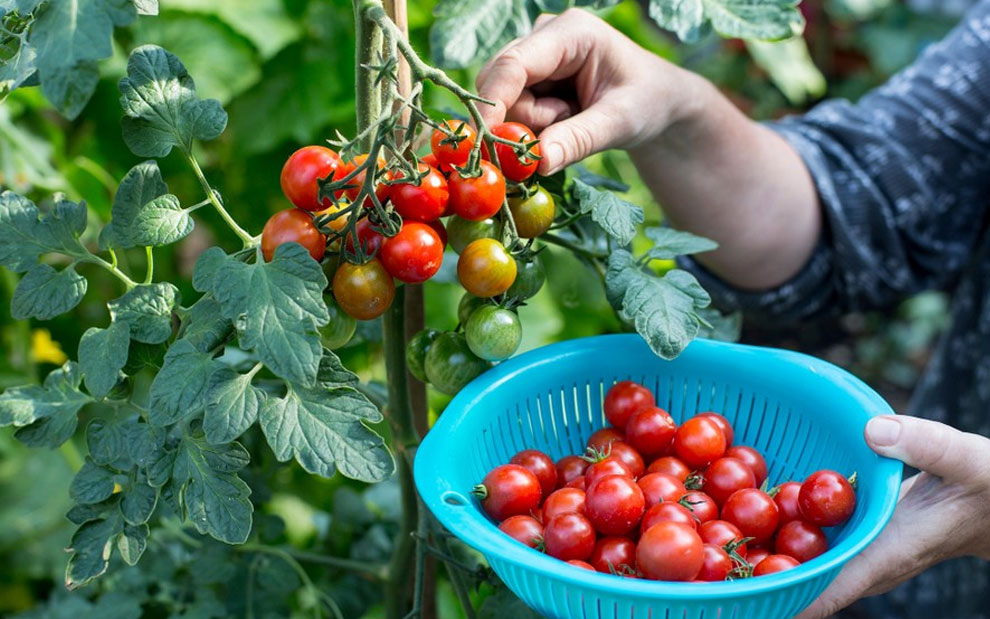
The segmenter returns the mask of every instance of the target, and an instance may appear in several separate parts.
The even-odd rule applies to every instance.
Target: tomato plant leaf
[[[117,299],[110,301],[108,305],[112,319],[129,325],[131,338],[139,342],[150,344],[164,343],[172,334],[172,311],[180,302],[179,290],[169,282],[158,282],[160,283],[138,285]]]
[[[107,518],[85,522],[75,532],[67,549],[71,552],[66,571],[65,582],[67,589],[75,589],[86,584],[106,571],[113,547],[113,543],[123,529],[123,521],[118,513],[111,512]]]
[[[785,39],[801,32],[805,21],[797,7],[799,0],[650,0],[649,15],[661,27],[675,32],[683,41],[694,42],[711,29],[726,37],[767,40]]]
[[[5,191],[0,194],[0,236],[4,241],[0,246],[0,265],[5,266],[16,272],[23,272],[32,268],[37,262],[40,255],[50,252],[58,252],[77,258],[87,257],[88,253],[78,239],[86,227],[87,215],[85,203],[75,203],[57,197],[54,208],[49,213],[43,213],[29,199],[10,191]]]
[[[130,488],[124,491],[120,504],[120,511],[126,522],[133,525],[145,523],[149,520],[157,504],[158,498],[158,489],[145,483],[137,481]]]
[[[319,385],[328,389],[345,386],[356,387],[359,383],[359,379],[357,375],[345,367],[336,354],[329,349],[324,348],[320,362],[317,377],[317,381]]]
[[[682,41],[693,42],[700,38],[705,24],[704,15],[704,0],[650,0],[648,11],[649,15],[660,27],[675,32]]]
[[[107,499],[114,493],[114,472],[97,464],[88,456],[83,465],[74,477],[70,485],[69,492],[70,497],[75,503],[88,504],[98,503]]]
[[[708,306],[698,313],[708,325],[702,324],[698,336],[718,340],[732,342],[738,341],[741,335],[742,319],[741,311],[727,314],[723,314],[714,308]]]
[[[238,544],[246,541],[251,529],[253,507],[249,499],[250,487],[235,473],[249,463],[250,455],[239,443],[213,446],[203,436],[186,434],[177,450],[172,471],[172,484],[186,517],[198,531],[230,544]]]
[[[232,321],[238,333],[241,347],[254,352],[272,372],[285,379],[308,386],[315,384],[322,349],[316,327],[327,324],[329,315],[321,294],[328,283],[320,266],[300,244],[287,243],[278,247],[271,261],[249,264],[229,259],[218,270],[214,279],[214,293],[223,308],[224,316]]]
[[[71,436],[76,427],[78,410],[94,400],[79,389],[82,377],[77,364],[70,361],[47,375],[44,384],[10,388],[0,395],[0,426],[14,425],[21,428],[14,435],[29,445],[58,446]]]
[[[606,277],[606,293],[609,300],[623,318],[631,322],[656,354],[668,360],[677,356],[697,334],[702,323],[699,311],[710,304],[710,298],[694,277],[685,271],[675,269],[660,277],[644,269],[627,250],[617,250],[610,255]]]
[[[434,64],[442,68],[463,68],[488,57],[510,40],[526,34],[530,29],[530,20],[524,0],[440,0],[434,11],[435,19],[430,31],[430,48]]]
[[[100,419],[96,419],[87,426],[86,433],[87,445],[89,449],[89,457],[97,464],[103,466],[109,466],[118,470],[127,470],[132,466],[133,461],[128,452],[129,428],[133,422],[122,423],[112,422]]]
[[[224,343],[233,331],[233,324],[223,316],[220,304],[210,295],[205,295],[192,306],[183,321],[182,340],[190,343],[200,352],[208,352],[215,349]]]
[[[311,388],[291,384],[284,398],[270,398],[261,406],[260,417],[261,427],[279,461],[286,461],[294,457],[306,471],[326,477],[333,476],[336,467],[346,477],[367,482],[377,482],[388,478],[394,470],[394,462],[381,436],[365,425],[365,421],[375,423],[382,419],[381,412],[362,394],[349,386],[328,390],[322,387]]]
[[[28,83],[29,79],[37,76],[35,63],[36,57],[36,52],[30,44],[22,41],[16,53],[5,62],[0,64],[0,93],[12,91]]]
[[[11,316],[18,320],[33,318],[47,320],[69,311],[78,305],[87,292],[87,281],[82,275],[78,274],[73,266],[69,266],[58,272],[48,264],[37,264],[26,273],[18,283],[11,298]]]
[[[86,388],[95,398],[104,398],[117,382],[120,371],[127,362],[130,340],[129,323],[113,321],[106,329],[91,327],[83,335],[79,344],[79,365],[84,377]]]
[[[157,198],[168,194],[168,188],[163,179],[156,160],[149,160],[138,164],[131,168],[119,183],[111,208],[111,221],[100,234],[100,246],[104,249],[109,247],[126,248],[140,245],[130,239],[130,233],[135,216],[144,206]]]
[[[193,80],[177,57],[158,46],[145,45],[135,49],[128,59],[127,76],[120,80],[121,104],[125,113],[122,123],[123,140],[136,155],[150,157],[165,157],[175,145],[188,155],[194,139],[207,140],[217,137],[225,128],[228,116],[218,101],[210,99],[204,100],[197,98]]]
[[[686,232],[667,227],[650,227],[645,230],[646,236],[653,242],[653,246],[647,252],[647,257],[651,260],[666,260],[675,258],[679,256],[707,252],[715,249],[719,246],[715,241]]]
[[[82,60],[73,65],[44,68],[39,69],[39,77],[43,94],[62,115],[71,121],[77,118],[92,96],[99,81],[99,73],[96,61]]]
[[[173,195],[166,195],[155,199],[148,203],[136,213],[129,229],[129,236],[134,245],[145,246],[161,246],[173,243],[185,237],[192,231],[194,224],[192,217],[183,210],[177,197]]]
[[[89,504],[75,504],[66,514],[66,518],[71,522],[78,525],[97,519],[104,518],[113,511],[117,510],[120,499],[120,495],[112,495],[110,498],[99,503]]]
[[[149,534],[149,527],[145,524],[132,525],[130,524],[125,524],[122,531],[117,538],[117,547],[122,559],[129,565],[136,565],[146,548]]]
[[[255,422],[260,408],[265,399],[265,393],[251,385],[253,373],[241,375],[229,368],[223,368],[216,371],[210,376],[205,397],[206,403],[204,414],[203,427],[207,440],[213,444],[228,443],[237,438]]]
[[[636,233],[636,226],[644,221],[644,213],[642,208],[620,198],[614,192],[598,189],[577,178],[573,182],[574,195],[578,202],[581,213],[590,213],[593,220],[622,246],[630,244]]]
[[[191,343],[183,340],[176,341],[166,354],[164,365],[151,384],[148,408],[148,419],[153,425],[162,426],[168,425],[190,416],[202,410],[206,404],[206,392],[211,374],[223,366],[208,353],[199,352]]]
[[[29,40],[37,52],[37,65],[41,71],[75,66],[79,61],[96,60],[108,57],[112,54],[112,34],[114,26],[126,26],[136,18],[136,9],[130,0],[76,0],[72,2],[49,2],[46,9],[39,14],[30,32]]]
[[[214,246],[204,251],[199,257],[194,267],[193,280],[193,286],[196,291],[203,293],[212,291],[214,279],[216,272],[230,257],[225,254],[221,248]]]

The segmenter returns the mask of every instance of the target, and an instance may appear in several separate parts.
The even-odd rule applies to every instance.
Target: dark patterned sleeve
[[[807,264],[795,278],[776,289],[757,293],[734,289],[689,258],[682,261],[711,293],[716,305],[726,309],[741,309],[752,316],[777,320],[800,320],[828,310],[848,311],[887,307],[913,293],[950,284],[969,262],[990,205],[990,1],[979,2],[945,40],[930,46],[916,62],[855,104],[839,100],[824,102],[807,114],[771,124],[802,157],[814,180],[825,217],[821,241]]]

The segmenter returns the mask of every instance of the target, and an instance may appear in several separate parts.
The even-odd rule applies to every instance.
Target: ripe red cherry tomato
[[[319,231],[310,215],[303,211],[293,208],[289,208],[272,215],[266,223],[262,233],[261,246],[263,255],[266,261],[270,261],[277,247],[284,243],[295,242],[303,246],[315,260],[319,261],[323,258],[326,247],[326,237]]]
[[[722,456],[727,448],[724,433],[715,421],[704,417],[694,417],[685,421],[677,430],[673,443],[674,451],[677,456],[689,466],[700,469]]]
[[[733,561],[724,549],[716,545],[705,543],[703,546],[704,558],[702,567],[697,576],[697,580],[709,582],[720,582],[726,579],[733,568]]]
[[[822,470],[814,473],[807,478],[802,485],[799,494],[798,503],[802,518],[808,522],[820,526],[836,526],[843,523],[849,519],[855,510],[856,500],[855,492],[849,481],[838,472],[827,470]]]
[[[793,520],[781,526],[776,535],[774,547],[775,553],[789,556],[803,563],[820,555],[828,549],[827,538],[818,526],[799,520]]]
[[[665,411],[657,407],[647,407],[636,412],[628,419],[625,430],[628,443],[646,458],[654,458],[667,454],[677,429],[670,415]]]
[[[712,412],[702,412],[695,416],[700,417],[707,418],[715,422],[723,432],[726,440],[726,444],[727,448],[732,445],[734,437],[734,431],[728,419],[718,413]]]
[[[622,475],[632,479],[633,475],[629,468],[623,461],[613,456],[609,456],[605,458],[589,465],[585,472],[585,478],[588,489],[597,481],[601,478],[610,475]]]
[[[767,465],[762,455],[752,447],[735,445],[728,448],[725,453],[725,457],[732,457],[741,460],[748,465],[753,472],[756,480],[756,485],[760,486],[767,477]]]
[[[700,536],[704,543],[714,545],[723,548],[727,550],[732,549],[743,558],[747,558],[748,554],[747,542],[740,543],[744,536],[737,526],[724,520],[712,520],[699,525],[698,530]]]
[[[594,432],[588,440],[587,447],[592,448],[598,451],[606,451],[611,444],[616,441],[625,442],[625,434],[620,430],[609,427],[605,427]]]
[[[395,293],[394,282],[379,260],[375,258],[362,265],[342,262],[334,275],[332,292],[335,299],[345,313],[359,320],[370,320],[383,314],[391,304]]]
[[[672,476],[682,482],[686,480],[691,473],[691,469],[678,458],[671,456],[665,456],[652,462],[647,469],[647,473],[664,473]]]
[[[661,502],[653,505],[647,509],[642,518],[640,525],[641,532],[644,532],[656,524],[663,522],[677,522],[684,524],[693,528],[697,528],[697,522],[690,510],[675,502]]]
[[[591,571],[596,571],[594,567],[588,563],[584,561],[578,560],[569,560],[565,563],[583,569]]]
[[[714,499],[717,505],[723,505],[730,495],[736,491],[745,488],[756,488],[756,482],[754,473],[743,461],[733,458],[723,457],[711,463],[705,470],[703,474],[704,479],[702,490]]]
[[[387,271],[395,278],[407,283],[420,283],[432,277],[439,269],[443,260],[443,246],[438,235],[430,226],[420,222],[410,221],[403,224],[396,236],[384,239],[380,253],[380,257]]]
[[[351,202],[357,199],[366,178],[367,170],[363,170],[347,182],[350,187],[334,192],[338,199],[345,195]],[[357,155],[351,160],[344,163],[334,174],[335,180],[341,180],[367,161],[369,155],[366,153]],[[391,186],[383,182],[376,182],[375,193],[379,203],[383,204],[390,197]],[[392,175],[384,170],[387,161],[380,155],[377,160],[378,173],[375,179],[390,179]],[[373,208],[373,202],[370,197],[366,197],[363,204],[363,208]]]
[[[760,547],[753,547],[748,550],[748,553],[745,557],[750,564],[754,566],[757,565],[770,554],[768,549]]]
[[[583,515],[576,513],[568,513],[557,516],[544,526],[544,545],[547,554],[555,558],[566,561],[573,560],[585,561],[589,558],[594,548],[596,537],[594,529],[590,521]]]
[[[648,578],[656,580],[679,581],[693,580],[701,569],[704,559],[703,544],[697,532],[689,526],[673,522],[663,522],[655,525],[642,534],[637,547],[636,557],[639,570]]]
[[[801,484],[797,482],[786,482],[778,487],[774,500],[778,507],[779,515],[779,527],[787,523],[801,518],[800,510],[798,504],[798,496],[801,488]]]
[[[585,513],[585,501],[586,493],[580,489],[564,487],[553,492],[547,497],[542,506],[542,519],[545,524],[557,516],[567,513]]]
[[[563,456],[556,464],[558,476],[558,486],[562,487],[571,481],[577,478],[583,478],[584,474],[590,463],[586,460],[576,455]]]
[[[662,501],[675,502],[681,499],[687,492],[683,483],[677,479],[669,475],[661,473],[650,473],[639,479],[638,483],[643,492],[646,499],[647,507],[652,506]]]
[[[538,450],[532,449],[528,449],[520,452],[511,458],[510,463],[522,466],[528,470],[536,476],[540,483],[543,497],[549,497],[551,493],[555,490],[557,482],[557,471],[554,462],[544,453]]]
[[[495,149],[499,165],[507,179],[518,182],[526,180],[536,172],[539,161],[524,155],[521,161],[511,146],[505,144],[495,143]],[[492,135],[515,142],[529,143],[535,140],[535,135],[527,126],[516,122],[506,122],[495,126],[491,128]],[[541,153],[540,147],[537,143],[531,147],[527,155],[535,155],[539,157]],[[483,148],[483,155],[487,156],[487,149]]]
[[[632,381],[627,380],[618,382],[610,388],[606,394],[603,405],[606,418],[611,425],[623,431],[630,417],[636,412],[644,408],[655,406],[654,396],[648,389]]]
[[[379,252],[384,239],[384,237],[374,226],[368,218],[361,218],[355,225],[355,232],[359,243],[363,249],[365,255],[374,255]],[[352,237],[348,237],[347,242],[347,246],[350,251],[355,251]]]
[[[635,561],[636,545],[630,539],[623,537],[603,537],[598,540],[589,559],[590,564],[598,571],[603,573],[618,574],[626,573],[635,571]]]
[[[538,508],[541,497],[541,489],[539,481],[530,471],[518,465],[508,464],[496,467],[487,474],[481,484],[477,485],[473,491],[481,500],[482,507],[489,516],[498,521],[517,515],[528,515]]]
[[[418,171],[423,175],[418,184],[414,182],[406,182],[393,184],[390,188],[390,195],[392,203],[399,214],[406,220],[430,222],[444,215],[450,198],[447,180],[437,169],[422,163],[418,163]],[[397,172],[396,176],[401,178],[401,172]]]
[[[468,124],[460,120],[448,120],[443,123],[449,131],[448,133],[439,129],[434,130],[431,137],[431,153],[440,164],[463,166],[467,162],[472,148],[476,140],[476,131]]]
[[[625,535],[639,524],[645,509],[645,500],[641,489],[632,478],[621,475],[603,476],[588,488],[585,501],[586,515],[600,534],[608,536]]]
[[[457,274],[462,287],[476,297],[487,298],[503,293],[514,283],[517,272],[517,266],[514,259],[500,242],[493,239],[483,238],[470,242],[460,254],[457,265]]]
[[[623,461],[628,467],[634,478],[642,476],[645,471],[645,464],[641,455],[634,449],[626,443],[621,441],[612,442],[609,448],[610,450],[610,455]]]
[[[776,554],[768,556],[762,560],[754,567],[752,575],[755,577],[788,570],[798,566],[800,563],[791,557],[785,555]]]
[[[447,243],[447,233],[446,228],[441,220],[438,219],[427,223],[437,234],[440,239],[444,249],[446,249]]]
[[[719,515],[718,507],[712,498],[703,492],[695,491],[689,491],[678,501],[683,505],[692,511],[693,514],[700,524],[717,519]]]
[[[288,159],[282,168],[280,180],[282,190],[287,199],[297,207],[310,211],[317,211],[327,208],[333,203],[327,198],[321,203],[318,199],[318,188],[317,180],[333,176],[342,165],[340,157],[331,149],[320,146],[306,146],[295,151]]]
[[[497,528],[512,538],[532,548],[537,548],[542,540],[543,532],[543,526],[533,517],[526,515],[519,515],[506,518]]]
[[[569,481],[564,487],[578,489],[584,491],[586,490],[588,485],[586,477],[582,476]]]
[[[485,161],[480,161],[480,175],[475,177],[464,177],[456,170],[452,171],[449,178],[450,198],[450,206],[454,213],[464,219],[472,221],[479,221],[491,217],[500,210],[505,199],[505,181],[501,173],[492,163]]]
[[[721,517],[725,520],[737,526],[745,536],[754,538],[754,543],[760,544],[769,540],[776,531],[779,521],[779,514],[776,504],[771,497],[763,491],[752,488],[737,490],[726,501],[722,508]]]

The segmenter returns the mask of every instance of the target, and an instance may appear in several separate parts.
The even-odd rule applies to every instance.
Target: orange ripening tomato
[[[334,275],[332,293],[339,306],[349,315],[360,320],[371,320],[383,314],[392,303],[395,293],[394,282],[378,258],[374,258],[362,265],[346,262],[342,262]]]
[[[462,286],[474,296],[484,298],[491,297],[505,292],[514,282],[517,272],[516,262],[502,244],[494,239],[483,238],[470,242],[459,257],[457,267],[458,278]]]
[[[271,260],[278,246],[290,242],[298,243],[308,250],[313,259],[319,261],[323,258],[326,248],[327,239],[317,228],[311,215],[297,208],[289,208],[272,215],[266,223],[262,233],[261,244],[262,252],[266,261]]]

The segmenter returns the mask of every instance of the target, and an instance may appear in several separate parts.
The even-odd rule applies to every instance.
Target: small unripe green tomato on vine
[[[494,219],[489,218],[478,221],[472,221],[464,219],[455,215],[450,217],[447,222],[448,243],[455,252],[461,253],[468,244],[475,240],[483,238],[495,238],[497,234],[497,224]]]
[[[490,367],[488,362],[476,356],[470,349],[463,335],[453,332],[442,333],[430,346],[425,357],[425,373],[430,383],[438,390],[449,395],[454,395],[472,380]]]
[[[332,296],[326,294],[324,298],[330,318],[327,324],[319,328],[322,344],[332,350],[342,347],[350,341],[356,330],[356,320],[341,309]]]
[[[546,279],[545,270],[537,258],[533,256],[530,261],[522,261],[516,258],[517,270],[516,279],[512,285],[506,292],[507,296],[520,300],[525,300],[533,297],[540,291],[544,284]]]
[[[422,382],[426,382],[427,378],[425,370],[425,360],[427,352],[435,340],[443,333],[434,329],[427,328],[418,332],[409,340],[406,350],[406,359],[409,370],[416,378]]]
[[[500,361],[508,358],[518,349],[522,336],[522,329],[519,318],[514,311],[490,305],[486,305],[473,312],[465,327],[465,335],[468,345],[472,352],[481,358],[491,361]]]
[[[462,325],[466,325],[472,313],[479,308],[486,305],[486,300],[475,296],[466,292],[459,301],[457,314],[458,318],[458,322]]]

